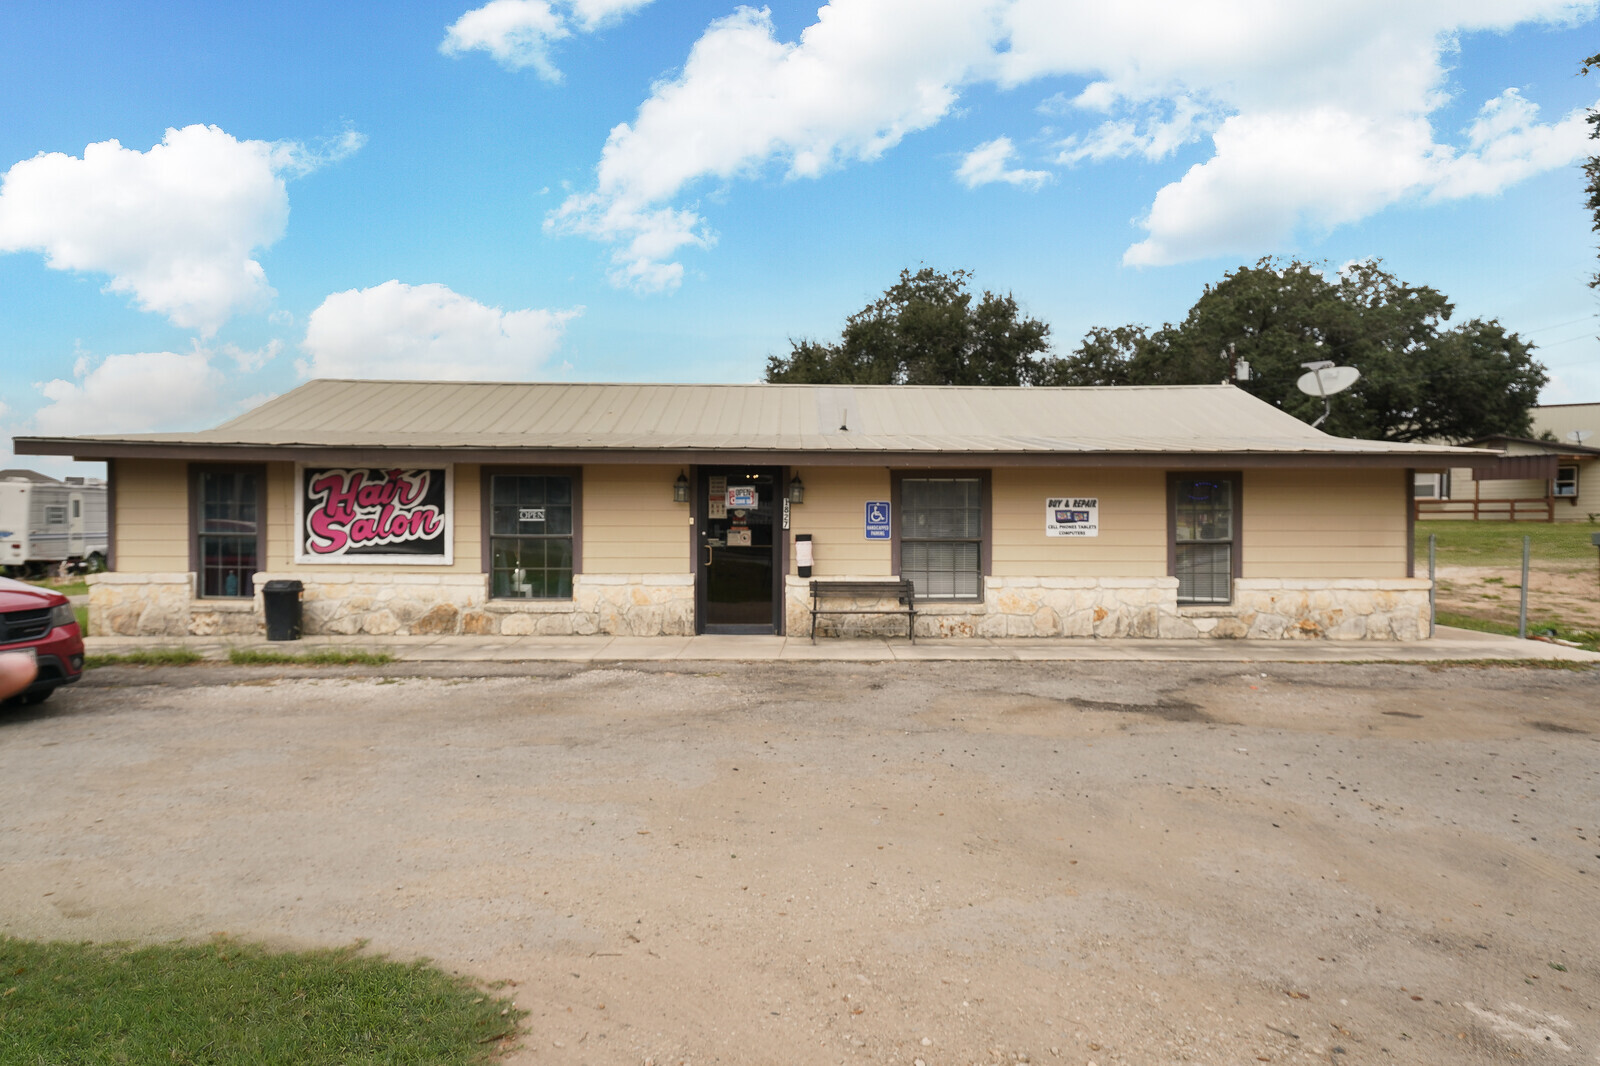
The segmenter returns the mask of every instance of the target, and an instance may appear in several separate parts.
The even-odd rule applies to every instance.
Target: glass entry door
[[[698,537],[697,596],[702,633],[776,633],[776,583],[778,579],[776,516],[782,512],[776,495],[780,487],[779,471],[772,468],[701,468],[698,475]]]

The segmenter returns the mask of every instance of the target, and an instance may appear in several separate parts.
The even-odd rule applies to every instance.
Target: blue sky
[[[11,436],[207,427],[313,376],[750,382],[794,337],[827,337],[907,267],[964,268],[1051,324],[1057,351],[1069,352],[1091,326],[1175,321],[1223,271],[1271,254],[1342,263],[1375,255],[1404,280],[1439,287],[1465,316],[1496,317],[1537,344],[1553,376],[1545,402],[1600,401],[1600,306],[1585,282],[1598,266],[1576,162],[1590,150],[1580,112],[1600,100],[1600,79],[1576,77],[1579,60],[1596,50],[1595,4],[1545,0],[1362,0],[1306,5],[1045,0],[855,0],[749,8],[690,0],[495,0],[491,3],[96,4],[15,0],[0,7],[0,430]],[[68,465],[30,457],[24,464],[64,472]]]

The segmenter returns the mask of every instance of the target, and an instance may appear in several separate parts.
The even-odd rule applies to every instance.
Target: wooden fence
[[[1535,521],[1554,522],[1554,502],[1550,497],[1509,499],[1418,499],[1414,501],[1416,519],[1433,519]]]

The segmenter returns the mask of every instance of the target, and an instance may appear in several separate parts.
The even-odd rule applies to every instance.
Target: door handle
[[[707,554],[705,564],[708,568],[712,565],[714,558],[714,548],[708,543],[705,547]]]

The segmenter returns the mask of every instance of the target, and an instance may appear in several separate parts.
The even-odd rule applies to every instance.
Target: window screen
[[[900,575],[913,581],[918,599],[982,599],[981,549],[982,545],[982,480],[977,478],[909,479],[901,480],[900,507]]]
[[[1176,480],[1174,513],[1175,575],[1179,580],[1178,603],[1230,603],[1235,543],[1234,493],[1231,479],[1211,477],[1183,477]]]
[[[198,479],[199,499],[197,521],[197,539],[200,573],[200,593],[202,597],[249,597],[253,595],[253,576],[259,569],[258,475],[252,471],[202,471]]]
[[[568,599],[572,596],[573,560],[573,512],[572,477],[566,476],[518,475],[496,475],[491,478],[491,596],[498,598]]]

